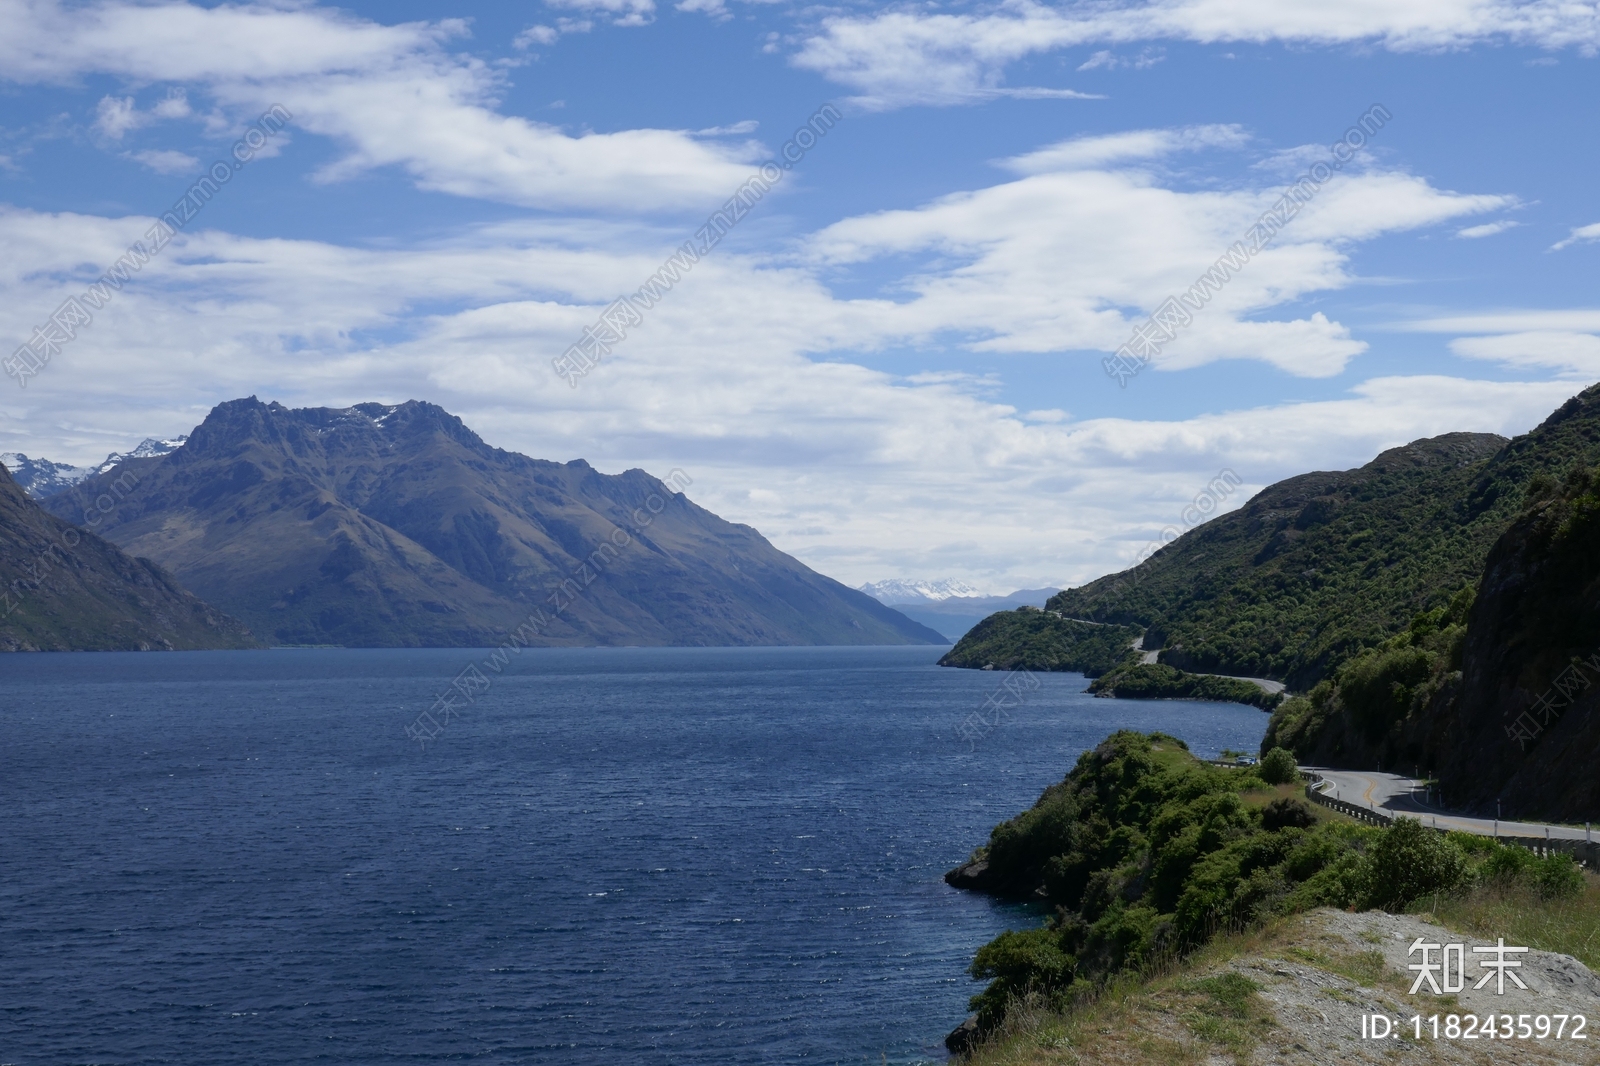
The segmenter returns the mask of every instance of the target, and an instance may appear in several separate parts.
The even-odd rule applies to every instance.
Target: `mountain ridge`
[[[164,456],[131,459],[43,502],[55,514],[76,519],[168,567],[197,594],[237,614],[277,643],[367,646],[489,646],[573,580],[583,589],[536,641],[546,645],[692,644],[944,643],[939,634],[782,554],[752,528],[729,523],[692,503],[682,492],[687,474],[671,486],[639,469],[603,475],[581,459],[559,464],[492,447],[442,407],[418,401],[295,410],[251,397],[218,404],[182,447]]]
[[[164,455],[183,445],[186,435],[173,438],[147,437],[130,452],[111,452],[100,464],[82,467],[41,458],[31,458],[19,452],[0,453],[0,462],[6,466],[19,486],[32,498],[41,499],[66,491],[87,478],[108,471],[126,460]]]

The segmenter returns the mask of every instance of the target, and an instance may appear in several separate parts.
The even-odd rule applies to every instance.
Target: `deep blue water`
[[[462,1062],[596,1064],[901,1063],[942,1059],[942,1035],[964,1016],[971,952],[1002,929],[1037,922],[1036,914],[948,889],[940,875],[1069,769],[1079,752],[1117,728],[1166,729],[1202,753],[1258,745],[1267,716],[1240,705],[1090,699],[1079,675],[1047,675],[1012,719],[971,745],[955,729],[1000,683],[997,674],[936,668],[936,648],[551,650],[527,652],[424,752],[402,732],[476,653],[434,650],[0,656],[4,834],[0,839],[0,1063],[173,1063],[188,1066]]]

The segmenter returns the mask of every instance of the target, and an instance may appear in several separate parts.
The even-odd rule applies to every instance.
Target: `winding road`
[[[1227,677],[1255,684],[1269,694],[1282,693],[1286,687],[1284,682],[1266,679],[1217,674],[1208,674],[1190,671],[1198,676],[1210,676]],[[1158,662],[1160,651],[1143,649],[1143,636],[1141,635],[1130,645],[1133,649],[1141,652],[1141,664],[1154,664]],[[1063,618],[1058,612],[1052,612]]]
[[[1421,781],[1392,773],[1332,769],[1310,766],[1300,769],[1322,776],[1321,791],[1343,801],[1369,807],[1391,815],[1406,815],[1443,829],[1455,829],[1476,834],[1527,837],[1547,836],[1557,839],[1592,839],[1584,828],[1478,818],[1453,813],[1427,803]]]

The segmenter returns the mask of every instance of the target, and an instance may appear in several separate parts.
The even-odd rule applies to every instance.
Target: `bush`
[[[1456,891],[1470,884],[1470,872],[1465,854],[1456,846],[1414,819],[1399,818],[1381,833],[1366,858],[1366,905],[1396,909],[1429,894]]]
[[[1364,862],[1354,852],[1345,850],[1292,891],[1287,901],[1287,907],[1292,910],[1303,910],[1321,906],[1345,908],[1354,906],[1362,899],[1368,878]]]
[[[1584,889],[1584,880],[1582,872],[1570,855],[1557,853],[1534,862],[1531,867],[1533,881],[1537,885],[1541,898],[1552,899],[1579,895]]]
[[[1524,848],[1512,846],[1496,845],[1482,865],[1481,872],[1485,879],[1494,880],[1508,880],[1520,877],[1536,863],[1533,853]]]
[[[992,1029],[1003,1016],[1008,1002],[1032,993],[1050,994],[1070,986],[1076,967],[1076,960],[1060,948],[1058,931],[1047,928],[1022,931],[1007,931],[980,948],[970,968],[971,975],[978,980],[992,980],[991,986],[971,999],[969,1007],[978,1013],[978,1026],[984,1030]]]
[[[1092,924],[1087,931],[1083,951],[1086,968],[1092,961],[1094,970],[1107,973],[1144,964],[1171,939],[1171,923],[1163,918],[1151,907],[1144,905],[1125,906],[1117,905]]]
[[[1268,752],[1262,760],[1258,772],[1262,779],[1271,785],[1294,783],[1299,777],[1294,755],[1284,748],[1278,747]]]
[[[1467,855],[1491,854],[1504,847],[1492,838],[1457,830],[1452,830],[1446,833],[1446,839],[1457,846]]]
[[[1271,832],[1286,828],[1308,828],[1314,824],[1315,818],[1310,808],[1304,801],[1289,796],[1272,801],[1262,811],[1262,825],[1265,830]]]

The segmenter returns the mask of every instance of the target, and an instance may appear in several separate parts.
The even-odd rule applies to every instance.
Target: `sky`
[[[80,464],[194,427],[217,402],[250,395],[296,407],[427,400],[454,412],[493,445],[548,459],[688,475],[690,498],[843,582],[957,578],[989,592],[1077,584],[1129,566],[1164,538],[1286,476],[1364,464],[1385,448],[1448,431],[1523,433],[1600,375],[1599,4],[1542,0],[1204,0],[801,5],[777,0],[550,0],[526,3],[214,4],[0,0],[0,399],[0,450]],[[632,293],[624,331],[585,373],[564,372],[587,328]],[[1138,372],[1114,377],[1105,363],[1143,329]],[[656,273],[677,252],[675,282]]]

